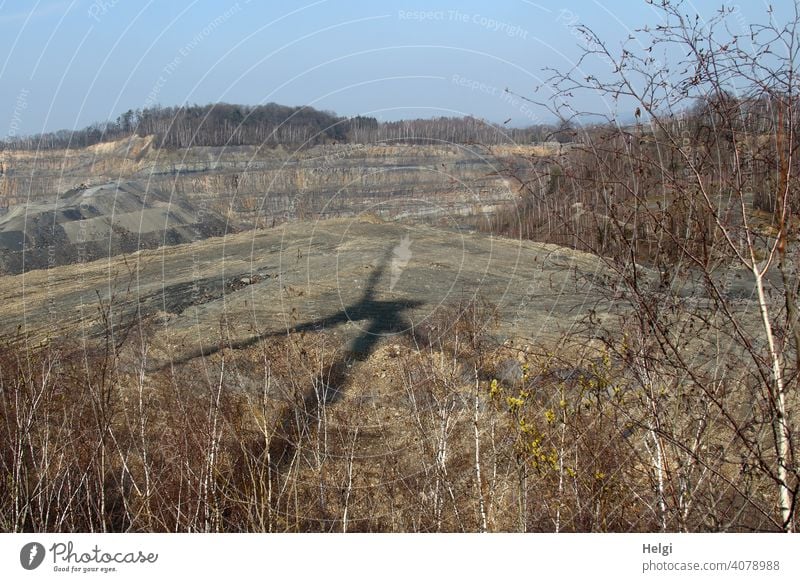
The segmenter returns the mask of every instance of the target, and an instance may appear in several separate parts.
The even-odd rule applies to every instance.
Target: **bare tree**
[[[620,407],[630,425],[643,430],[639,449],[651,467],[660,529],[797,529],[798,468],[795,447],[796,387],[799,368],[797,186],[798,30],[800,7],[795,2],[788,17],[768,11],[763,24],[741,25],[734,8],[724,7],[707,20],[688,12],[688,4],[668,1],[651,4],[660,17],[658,26],[638,30],[618,52],[587,26],[575,28],[583,43],[583,55],[568,72],[553,71],[548,85],[555,98],[543,104],[568,124],[585,124],[564,158],[552,160],[561,179],[555,217],[578,247],[598,254],[616,276],[607,288],[611,299],[626,301],[630,309],[616,325],[598,324],[625,396]],[[636,110],[635,121],[624,125],[608,114],[600,123],[588,123],[591,114],[573,106],[582,91],[603,97],[613,110]],[[552,195],[540,185],[529,187],[520,208]],[[533,212],[528,221],[539,225],[543,220]],[[543,231],[533,228],[533,239]]]

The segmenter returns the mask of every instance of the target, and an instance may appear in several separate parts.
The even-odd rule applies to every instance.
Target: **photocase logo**
[[[412,253],[410,247],[412,241],[408,235],[404,235],[401,239],[400,243],[393,248],[393,256],[391,262],[391,270],[390,293],[398,282],[400,276],[412,257]]]
[[[42,544],[35,542],[31,542],[24,545],[20,552],[20,562],[23,568],[27,570],[33,570],[41,565],[45,557],[45,549]]]

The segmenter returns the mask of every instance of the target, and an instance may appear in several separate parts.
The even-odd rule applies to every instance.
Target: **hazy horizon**
[[[572,67],[585,45],[573,26],[586,23],[616,48],[640,26],[658,24],[646,2],[537,2],[518,0],[492,3],[446,0],[434,5],[416,0],[374,5],[363,1],[319,0],[291,6],[263,6],[247,0],[221,3],[193,0],[157,4],[153,1],[89,0],[36,1],[0,0],[0,44],[4,58],[0,59],[1,138],[85,127],[92,123],[115,119],[128,109],[223,102],[250,105],[274,102],[291,106],[306,105],[347,117],[365,115],[384,120],[470,115],[516,128],[555,121],[545,109],[525,100],[547,98],[546,67]],[[737,8],[731,22],[744,31],[751,18],[766,12],[766,2]],[[613,103],[588,99],[581,105],[630,120],[632,110],[615,111]],[[686,3],[685,12],[709,16],[719,9]],[[583,62],[587,74],[602,74],[604,62]]]

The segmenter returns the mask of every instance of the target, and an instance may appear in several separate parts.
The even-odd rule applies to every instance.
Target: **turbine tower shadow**
[[[265,334],[261,337],[267,337],[327,329],[349,322],[366,322],[361,331],[351,342],[340,358],[323,369],[314,380],[310,390],[304,396],[300,411],[288,404],[280,416],[275,436],[270,447],[270,461],[278,468],[292,458],[302,438],[309,434],[314,421],[318,419],[323,407],[334,403],[341,398],[346,387],[348,370],[356,364],[367,360],[374,352],[382,338],[389,334],[413,333],[413,324],[403,315],[406,310],[425,305],[422,300],[378,300],[378,285],[384,274],[391,255],[391,249],[367,280],[364,291],[359,300],[345,307],[331,316],[293,326],[284,331]]]

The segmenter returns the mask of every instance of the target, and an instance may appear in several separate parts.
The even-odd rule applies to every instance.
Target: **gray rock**
[[[521,365],[516,359],[507,359],[499,364],[496,371],[497,379],[503,383],[508,384],[514,384],[523,380],[524,373]]]

